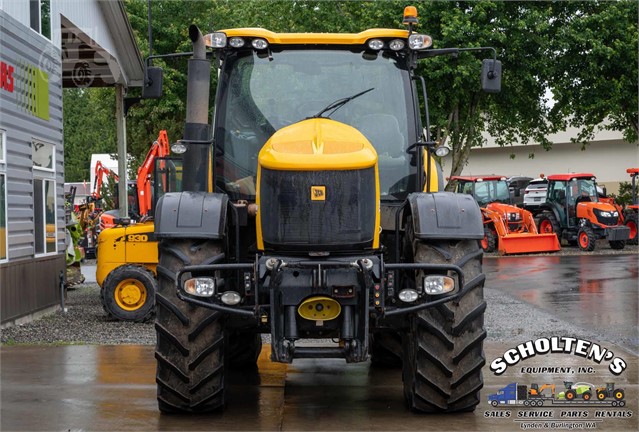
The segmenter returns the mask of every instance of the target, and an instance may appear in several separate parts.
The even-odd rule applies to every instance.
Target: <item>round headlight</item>
[[[438,157],[442,157],[447,156],[450,152],[450,148],[449,148],[445,146],[440,146],[435,149],[435,153]]]
[[[223,293],[221,297],[221,301],[225,304],[231,306],[239,304],[241,300],[241,298],[240,294],[234,291],[227,291]]]
[[[389,46],[390,49],[394,51],[398,51],[403,49],[405,47],[405,43],[403,40],[399,39],[395,39],[395,40],[390,41]]]
[[[177,142],[171,145],[171,151],[176,154],[182,154],[186,152],[187,148],[185,144],[183,144],[179,139]]]
[[[253,39],[251,43],[254,48],[260,50],[266,49],[268,47],[268,43],[266,40],[257,38],[259,39]]]
[[[383,48],[384,44],[385,43],[381,40],[377,39],[372,39],[368,41],[368,47],[371,49],[376,50],[380,50]]]
[[[245,40],[239,37],[233,37],[229,39],[229,45],[234,48],[240,48],[244,46],[245,44]]]

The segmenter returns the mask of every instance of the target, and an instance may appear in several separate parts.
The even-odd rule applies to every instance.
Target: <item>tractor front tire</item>
[[[540,234],[555,233],[560,239],[561,229],[560,225],[557,219],[553,213],[548,211],[544,211],[539,218],[538,223],[538,231]]]
[[[143,266],[133,265],[123,265],[110,272],[105,279],[100,293],[102,306],[109,318],[125,321],[143,322],[153,318],[157,282],[153,273]]]
[[[596,243],[596,238],[594,233],[591,228],[585,226],[580,228],[577,235],[579,248],[584,251],[594,251]]]
[[[639,236],[638,235],[638,216],[636,212],[627,212],[624,223],[630,230],[630,237],[626,244],[637,245]]]
[[[610,248],[614,250],[623,250],[625,247],[626,243],[627,242],[623,240],[619,240],[617,241],[609,241]]]
[[[484,227],[484,238],[480,242],[482,248],[484,252],[489,253],[494,252],[497,248],[497,243],[498,241],[496,232],[492,229],[488,227]]]
[[[155,355],[157,362],[156,376],[158,405],[162,413],[205,413],[223,408],[225,404],[225,388],[224,323],[222,314],[207,308],[193,306],[178,298],[175,285],[178,271],[188,265],[207,264],[223,253],[222,245],[217,241],[185,239],[164,239],[159,244],[160,257],[157,269],[159,283],[156,298],[156,323],[157,341]]]
[[[260,334],[249,332],[227,332],[225,339],[227,343],[226,355],[229,368],[240,369],[255,367],[262,349],[262,339]]]
[[[482,368],[486,362],[482,344],[487,335],[484,326],[484,316],[486,305],[483,294],[485,276],[482,272],[482,251],[476,240],[423,242],[413,237],[412,222],[409,217],[406,232],[413,254],[413,263],[438,263],[455,264],[462,268],[465,283],[462,294],[458,299],[416,312],[410,318],[410,327],[403,335],[403,384],[405,398],[410,409],[414,411],[436,413],[473,411],[479,402],[479,392],[483,385]],[[421,283],[420,273],[415,271],[416,283]]]

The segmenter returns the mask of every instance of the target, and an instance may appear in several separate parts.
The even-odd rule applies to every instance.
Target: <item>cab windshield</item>
[[[491,181],[475,182],[475,199],[480,206],[486,205],[493,202],[499,202],[508,204],[510,201],[510,195],[507,183],[506,181],[501,180],[499,181]]]
[[[376,149],[379,156],[380,184],[382,199],[404,198],[409,190],[409,180],[414,183],[415,168],[410,165],[406,150],[409,144],[416,141],[416,131],[409,73],[406,67],[406,60],[397,53],[385,53],[355,52],[347,50],[298,50],[278,50],[263,54],[251,51],[231,52],[224,58],[221,72],[215,122],[216,164],[216,187],[234,199],[254,199],[258,152],[273,133],[282,128],[319,113],[332,103],[372,88],[369,92],[353,99],[336,110],[329,110],[322,116],[353,126],[362,132]]]

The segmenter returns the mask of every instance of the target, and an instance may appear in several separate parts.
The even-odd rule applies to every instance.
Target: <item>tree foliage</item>
[[[632,0],[577,2],[432,1],[424,2],[394,1],[280,1],[238,0],[170,1],[152,2],[154,54],[189,51],[188,26],[195,22],[204,32],[235,27],[263,27],[278,32],[356,32],[375,27],[402,28],[401,15],[405,5],[416,4],[420,14],[419,31],[433,35],[434,48],[494,46],[503,65],[502,93],[496,95],[483,93],[480,88],[481,59],[493,56],[490,52],[464,52],[456,57],[438,57],[421,61],[417,71],[427,81],[432,135],[452,148],[453,161],[451,175],[462,173],[472,147],[483,145],[482,133],[490,132],[501,146],[516,142],[537,143],[549,148],[548,134],[574,125],[582,130],[575,141],[586,142],[605,119],[607,128],[622,131],[629,142],[637,139],[637,2]],[[166,129],[172,142],[182,136],[185,114],[186,90],[186,62],[183,58],[153,62],[164,69],[164,98],[157,100],[144,100],[130,110],[127,120],[128,146],[139,164],[161,128]],[[69,107],[65,99],[65,134],[67,154],[82,150],[86,155],[68,157],[67,180],[85,173],[82,163],[94,149],[96,135],[104,137],[101,142],[109,145],[100,151],[115,151],[114,122],[103,117],[113,108],[113,97],[91,90],[66,90],[65,95],[83,108]],[[125,5],[142,53],[148,55],[146,0],[127,0]],[[216,76],[212,74],[211,101],[215,92]],[[90,112],[91,120],[77,118]],[[79,127],[89,122],[92,128]]]

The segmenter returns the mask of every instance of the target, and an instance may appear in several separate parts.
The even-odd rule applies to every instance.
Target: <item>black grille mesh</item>
[[[266,169],[261,169],[260,196],[260,209],[263,239],[267,248],[280,249],[340,249],[344,246],[350,248],[369,247],[374,237],[376,208],[375,189],[375,168],[361,170],[329,171],[277,171]],[[325,186],[325,201],[311,201],[311,186]]]

